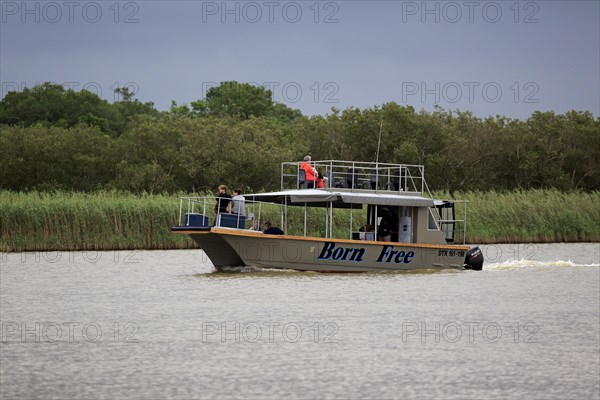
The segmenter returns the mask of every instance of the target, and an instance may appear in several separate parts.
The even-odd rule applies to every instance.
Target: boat
[[[245,194],[245,214],[215,213],[215,197],[180,197],[179,202],[179,223],[171,228],[173,233],[187,235],[197,243],[218,271],[236,267],[250,267],[325,272],[376,272],[433,269],[481,270],[483,266],[483,255],[479,247],[465,244],[467,201],[433,199],[425,179],[424,165],[358,162],[335,160],[285,162],[281,164],[280,190],[265,193]],[[306,180],[306,167],[313,168],[323,176],[322,186],[315,180]],[[262,227],[268,219],[284,233],[275,235],[264,233]],[[381,230],[384,219],[388,230]]]

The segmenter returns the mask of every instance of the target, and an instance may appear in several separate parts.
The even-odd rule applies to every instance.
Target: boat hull
[[[179,232],[187,234],[206,252],[216,269],[235,266],[253,266],[267,268],[327,272],[375,272],[429,269],[463,269],[465,258],[470,247],[457,245],[437,245],[349,240],[314,238],[280,235],[267,235],[257,232],[223,228],[212,228],[204,232],[185,231]]]

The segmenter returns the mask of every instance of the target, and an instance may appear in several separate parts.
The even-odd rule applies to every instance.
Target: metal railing
[[[226,227],[240,229],[248,229],[261,230],[261,224],[269,220],[271,220],[283,226],[285,222],[284,220],[283,205],[272,203],[261,202],[244,199],[244,204],[245,214],[240,214],[225,212],[217,212],[217,203],[218,197],[180,197],[178,224],[179,228],[187,226],[194,227]]]
[[[468,201],[462,200],[452,200],[453,206],[453,219],[443,215],[442,209],[435,207],[431,207],[429,210],[435,224],[435,230],[440,230],[443,232],[447,242],[459,243],[466,244],[467,207]],[[457,215],[461,211],[462,217]],[[456,207],[460,205],[461,207]]]
[[[262,232],[264,223],[269,220],[282,229],[286,234],[300,236],[335,237],[339,238],[354,239],[355,235],[360,233],[357,228],[366,226],[366,214],[358,217],[354,216],[357,210],[349,209],[337,209],[334,217],[333,208],[327,207],[294,207],[287,204],[281,204],[249,200],[245,200],[245,215],[215,212],[217,197],[180,197],[178,226],[194,228],[224,227],[235,229],[249,229]],[[453,201],[464,206],[456,208],[452,219],[450,215],[443,215],[438,208],[434,207],[429,208],[432,225],[428,229],[442,231],[448,243],[453,243],[457,244],[466,242],[466,201]],[[364,235],[371,235],[376,239],[376,233],[374,229],[365,231]]]
[[[323,176],[324,189],[334,189],[339,190],[388,192],[406,194],[422,194],[428,191],[424,176],[424,165],[418,165],[363,162],[332,160],[322,160],[306,162],[302,161],[294,162],[284,162],[281,166],[281,190],[294,189],[313,188],[317,185],[315,180],[302,180],[301,165],[307,163]]]

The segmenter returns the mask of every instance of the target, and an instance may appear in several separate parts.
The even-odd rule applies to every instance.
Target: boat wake
[[[290,277],[297,276],[320,275],[320,272],[300,271],[289,269],[280,269],[266,268],[255,266],[236,266],[232,267],[220,267],[205,273],[195,274],[196,277],[203,278],[212,278],[216,279],[227,278],[241,278],[264,277]]]
[[[254,266],[224,266],[226,267],[221,267],[217,268],[214,272],[219,273],[254,273],[263,271],[264,270],[260,267]]]
[[[483,270],[492,271],[519,270],[517,269],[534,268],[542,269],[549,268],[562,268],[579,267],[583,266],[588,267],[600,267],[600,264],[595,263],[589,264],[578,264],[569,260],[561,260],[545,262],[537,260],[532,260],[523,259],[519,260],[509,260],[498,263],[491,263],[485,264]]]

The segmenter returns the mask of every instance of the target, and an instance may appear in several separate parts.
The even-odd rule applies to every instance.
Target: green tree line
[[[379,134],[381,126],[380,162],[419,164],[425,165],[429,187],[440,190],[502,190],[540,188],[593,191],[600,189],[600,120],[587,111],[571,111],[561,115],[550,112],[535,112],[526,121],[501,117],[479,118],[468,112],[437,109],[433,112],[417,111],[412,107],[389,103],[369,108],[333,109],[329,115],[308,117],[282,104],[273,102],[270,90],[243,83],[224,82],[208,91],[204,99],[182,106],[173,101],[170,111],[160,112],[150,103],[142,103],[132,98],[134,94],[121,90],[123,101],[110,103],[87,91],[76,92],[48,83],[18,92],[9,92],[0,103],[0,189],[17,191],[52,190],[94,191],[104,189],[120,189],[137,193],[189,192],[213,189],[220,183],[238,186],[251,191],[279,188],[280,162],[300,159],[308,153],[314,160],[331,159],[375,161]]]

